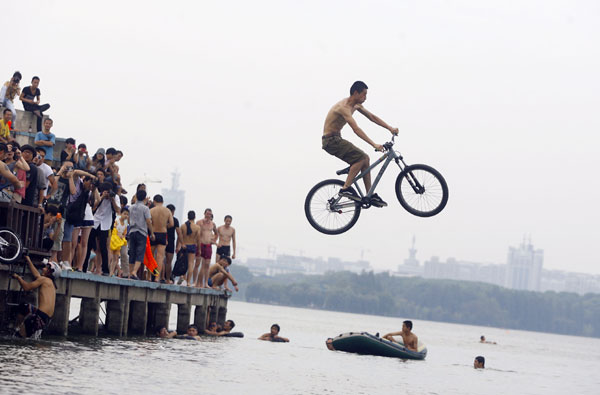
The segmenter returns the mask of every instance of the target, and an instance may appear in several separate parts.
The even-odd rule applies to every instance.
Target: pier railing
[[[39,256],[50,256],[49,252],[43,250],[42,246],[43,228],[43,214],[40,209],[19,204],[14,202],[0,202],[0,226],[9,228],[19,236],[24,246],[31,254]]]

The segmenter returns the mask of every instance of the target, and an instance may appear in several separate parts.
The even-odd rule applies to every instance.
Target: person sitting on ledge
[[[174,337],[178,339],[200,340],[201,339],[198,335],[198,327],[194,324],[190,324],[192,325],[189,325],[187,330],[186,335],[175,335]]]
[[[270,333],[266,333],[259,337],[258,340],[261,340],[275,342],[289,342],[289,339],[287,338],[282,337],[278,336],[278,335],[280,331],[280,326],[277,324],[273,324],[270,329]]]
[[[485,358],[482,356],[477,356],[474,361],[474,368],[477,369],[484,369],[485,367]]]
[[[157,336],[161,338],[166,338],[168,339],[173,338],[177,336],[177,332],[175,331],[168,331],[168,330],[165,326],[161,326],[157,331]]]
[[[482,335],[480,338],[480,343],[494,344],[498,344],[496,342],[488,341],[486,340],[485,336]]]
[[[417,351],[418,343],[418,339],[416,335],[412,331],[412,321],[408,320],[403,322],[402,331],[389,333],[383,336],[384,339],[398,343],[392,336],[401,336],[403,340],[404,346],[408,349],[413,351]]]
[[[46,104],[40,105],[40,100],[41,92],[39,88],[40,78],[36,76],[34,76],[31,81],[31,85],[23,88],[19,97],[22,102],[25,111],[33,112],[37,119],[37,125],[35,132],[38,132],[42,130],[42,126],[43,112],[50,108],[50,104]]]
[[[231,291],[227,286],[227,282],[229,279],[232,283],[236,291],[239,291],[238,284],[233,276],[229,273],[228,269],[232,262],[230,257],[225,256],[221,256],[218,262],[210,266],[208,273],[208,285],[214,289],[219,289],[223,285],[225,286],[225,290]]]
[[[56,293],[56,287],[54,283],[54,279],[60,272],[59,266],[53,262],[46,264],[42,270],[42,274],[40,274],[33,264],[29,256],[25,256],[29,269],[35,279],[32,283],[24,280],[18,274],[14,273],[13,278],[17,279],[24,291],[31,291],[39,288],[39,307],[35,307],[29,304],[21,304],[18,309],[15,337],[39,339],[43,331],[47,326],[54,313]]]

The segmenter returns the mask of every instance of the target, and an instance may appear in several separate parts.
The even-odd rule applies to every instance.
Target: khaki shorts
[[[327,152],[351,165],[365,158],[368,158],[367,154],[348,141],[343,139],[339,136],[335,136],[327,137],[322,139],[322,148]]]

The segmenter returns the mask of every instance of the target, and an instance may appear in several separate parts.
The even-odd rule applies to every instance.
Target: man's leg
[[[157,263],[159,272],[162,277],[163,273],[164,265],[165,250],[166,246],[164,245],[159,245],[161,244],[157,245],[155,258]],[[157,277],[156,280],[159,281],[161,277]]]
[[[208,275],[210,264],[211,257],[207,258],[202,258],[201,275],[202,280],[202,284],[201,287],[206,288],[208,288]]]
[[[108,238],[109,230],[102,231],[99,227],[99,233],[98,231],[99,239],[99,244],[100,242],[99,250],[102,256],[102,274],[109,274],[110,271],[108,263]]]
[[[193,276],[190,280],[192,281],[192,285],[195,284],[197,285],[199,276],[199,270],[201,263],[202,258],[200,256],[196,255],[195,254],[195,258],[193,270]]]
[[[166,257],[164,270],[162,275],[163,277],[162,278],[166,280],[166,282],[170,284],[171,282],[171,276],[172,270],[171,266],[174,254],[175,253],[166,253]]]
[[[188,269],[185,277],[185,281],[186,281],[188,286],[192,286],[193,274],[194,267],[195,261],[195,252],[191,253],[187,253],[188,263]]]

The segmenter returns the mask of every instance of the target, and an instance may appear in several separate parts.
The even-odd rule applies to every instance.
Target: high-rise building
[[[526,242],[525,238],[518,248],[513,247],[509,247],[505,281],[505,286],[512,289],[522,290],[539,291],[542,272],[543,260],[543,250],[539,249],[535,250],[530,240]]]
[[[172,179],[172,184],[170,189],[164,188],[162,189],[162,193],[165,205],[172,204],[176,207],[175,215],[179,220],[181,224],[187,220],[187,215],[184,216],[185,191],[179,189],[179,179],[181,175],[176,169],[175,171],[171,173]]]

